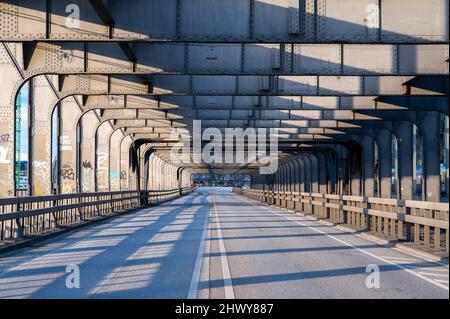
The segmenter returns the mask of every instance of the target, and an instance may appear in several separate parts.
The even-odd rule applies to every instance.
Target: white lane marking
[[[418,272],[419,274],[431,276],[443,277],[447,277],[448,279],[449,275],[447,274],[432,273],[424,272]]]
[[[205,242],[209,221],[209,213],[206,214],[205,220],[201,237],[200,242],[193,273],[188,294],[186,299],[197,299],[198,288],[200,280],[201,270],[202,266],[205,247]]]
[[[209,240],[211,237],[211,227],[209,227],[210,223],[209,223],[206,236],[207,240],[205,242],[205,248],[204,255],[202,263],[202,270],[200,276],[200,281],[209,283],[211,279],[210,276],[210,253],[211,241]],[[200,289],[197,294],[197,299],[211,299],[210,293],[211,294],[210,286],[208,283],[208,286]]]
[[[415,259],[408,258],[396,257],[386,256],[382,256],[380,257],[388,259],[398,262],[403,261],[407,261],[416,262],[419,260]]]
[[[294,222],[302,226],[324,235],[358,251],[379,260],[394,266],[407,272],[426,281],[442,288],[448,291],[449,287],[444,285],[407,268],[401,265],[376,255],[366,250],[359,248],[336,237],[318,229],[303,223],[290,217],[272,210],[265,206],[260,206],[264,209],[274,214],[281,216]],[[251,202],[248,201],[251,205],[258,206]]]
[[[435,279],[435,281],[442,283],[450,284],[449,283],[449,282],[450,281],[446,280]]]
[[[440,272],[446,272],[447,274],[449,273],[449,269],[435,268],[433,268],[429,269],[431,268],[419,267],[421,268],[416,268],[416,269],[424,271],[431,271],[435,272],[433,271]]]
[[[412,256],[413,258],[417,258],[413,261],[417,262],[418,261],[422,261],[420,262],[426,261],[434,264],[440,266],[444,267],[449,268],[449,267],[448,263],[444,263],[440,261],[422,256],[418,257]],[[308,220],[304,220],[305,223],[313,223],[317,222],[317,219],[314,219],[307,215],[303,216]],[[397,247],[392,247],[388,248],[390,249],[404,255],[406,254],[404,251]],[[266,205],[269,207],[281,210],[285,210],[288,212],[292,212],[292,210],[284,209],[277,207],[273,205]],[[347,233],[348,235],[352,235],[362,239],[367,240],[366,238],[359,234],[355,234]],[[339,230],[340,229],[333,225],[329,225],[328,227],[337,229]],[[258,203],[262,203],[261,202],[251,199],[245,198],[247,199],[254,202]],[[382,256],[380,257],[387,258],[386,256]],[[388,258],[392,258],[394,257],[390,257]]]
[[[440,266],[444,267],[449,268],[449,265],[440,261],[433,259],[428,258],[424,256],[419,257],[421,258],[417,257],[419,261],[426,261],[437,265]],[[397,247],[392,247],[391,249],[398,252],[402,254],[406,254],[403,250]],[[360,235],[356,235],[359,237],[365,239]]]
[[[219,247],[221,258],[222,269],[224,285],[225,293],[225,299],[235,299],[231,275],[227,258],[225,246],[223,240],[219,217],[217,211],[214,200],[214,194],[213,197],[213,209],[216,221],[217,234]]]
[[[408,261],[402,260],[390,259],[391,262],[401,264],[405,266],[406,268],[417,269],[421,269],[416,267],[415,268],[414,264],[420,262],[424,262],[419,260],[413,261]],[[385,257],[380,256],[383,258]]]

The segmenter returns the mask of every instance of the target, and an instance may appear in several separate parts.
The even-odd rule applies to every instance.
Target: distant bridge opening
[[[229,187],[246,188],[250,188],[251,184],[251,176],[248,174],[216,174],[193,174],[192,177],[193,185],[201,187]]]

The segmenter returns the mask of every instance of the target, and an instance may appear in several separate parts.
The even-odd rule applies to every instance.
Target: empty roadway
[[[153,207],[147,208],[60,236],[0,257],[0,298],[232,298],[448,298],[448,265],[422,260],[405,254],[395,249],[382,247],[367,240],[280,209],[264,205],[225,191],[215,192],[208,190],[203,193],[196,193]],[[366,280],[369,275],[365,270],[371,264],[380,268],[380,287],[373,289],[366,288]],[[78,265],[80,272],[80,288],[67,289],[65,281],[72,272],[66,272],[68,265]]]

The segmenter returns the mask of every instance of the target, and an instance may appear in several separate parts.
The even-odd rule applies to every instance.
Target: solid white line
[[[447,280],[433,279],[438,282],[443,283],[449,284],[449,281]]]
[[[440,272],[446,272],[447,274],[449,273],[449,269],[435,268],[431,268],[422,267],[418,268],[414,268],[416,269],[424,271],[431,271],[435,272],[433,271]]]
[[[274,214],[281,216],[294,222],[302,226],[324,235],[358,251],[379,260],[389,264],[397,267],[409,273],[426,281],[442,288],[449,291],[449,287],[448,287],[420,274],[409,269],[399,264],[393,262],[387,259],[383,258],[363,249],[359,248],[336,237],[318,229],[303,223],[290,217],[272,210],[265,206],[260,206],[264,209]],[[250,202],[253,206],[258,206],[254,204]]]
[[[217,234],[221,259],[223,277],[225,293],[225,299],[235,299],[231,275],[227,258],[225,246],[223,240],[219,217],[217,211],[214,200],[214,194],[213,197],[213,209],[216,220]]]
[[[200,280],[201,270],[205,247],[205,242],[209,221],[209,213],[205,216],[205,220],[202,233],[199,247],[192,277],[188,294],[186,299],[197,299],[198,288]]]
[[[422,272],[418,272],[419,274],[431,276],[444,277],[449,277],[449,275],[447,274],[432,273]]]
[[[383,256],[380,257],[388,259],[398,262],[403,261],[407,261],[416,262],[419,260],[417,259],[405,258],[399,257]]]
[[[417,256],[417,255],[413,252],[409,253],[414,256],[415,254],[417,257],[416,258],[421,261],[426,261],[431,263],[436,264],[439,266],[449,268],[449,265],[440,261],[436,260],[437,259],[432,259],[422,255],[423,256]],[[397,247],[392,247],[391,249],[398,252],[402,254],[408,254],[408,252],[406,252],[402,249]],[[356,235],[358,236],[362,239],[361,235]]]

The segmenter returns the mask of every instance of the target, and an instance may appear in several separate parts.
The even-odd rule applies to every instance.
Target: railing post
[[[17,231],[17,235],[18,239],[24,238],[23,237],[23,225],[20,219],[21,218],[16,218]],[[17,207],[17,212],[21,211],[20,210],[20,205],[18,202]]]
[[[144,191],[144,206],[148,206],[149,204],[149,193],[148,191]]]
[[[85,220],[84,219],[83,214],[83,209],[84,208],[80,207],[77,209],[80,220],[81,221]],[[77,203],[79,203],[79,204],[84,202],[82,197],[80,196],[77,199]],[[82,194],[78,194],[80,195]]]
[[[111,213],[112,215],[115,211],[115,203],[113,202],[114,196],[112,192],[110,195],[110,201]]]
[[[448,257],[449,251],[449,229],[446,229],[446,253]]]
[[[365,227],[366,231],[369,231],[371,226],[371,220],[370,216],[368,212],[369,206],[369,201],[368,197],[364,196],[363,199],[364,218],[365,222]]]
[[[51,214],[53,218],[53,222],[54,228],[58,228],[59,222],[58,224],[57,214],[56,212],[52,212]],[[56,199],[52,201],[52,206],[50,207],[57,207],[58,205],[58,199],[57,201]]]

